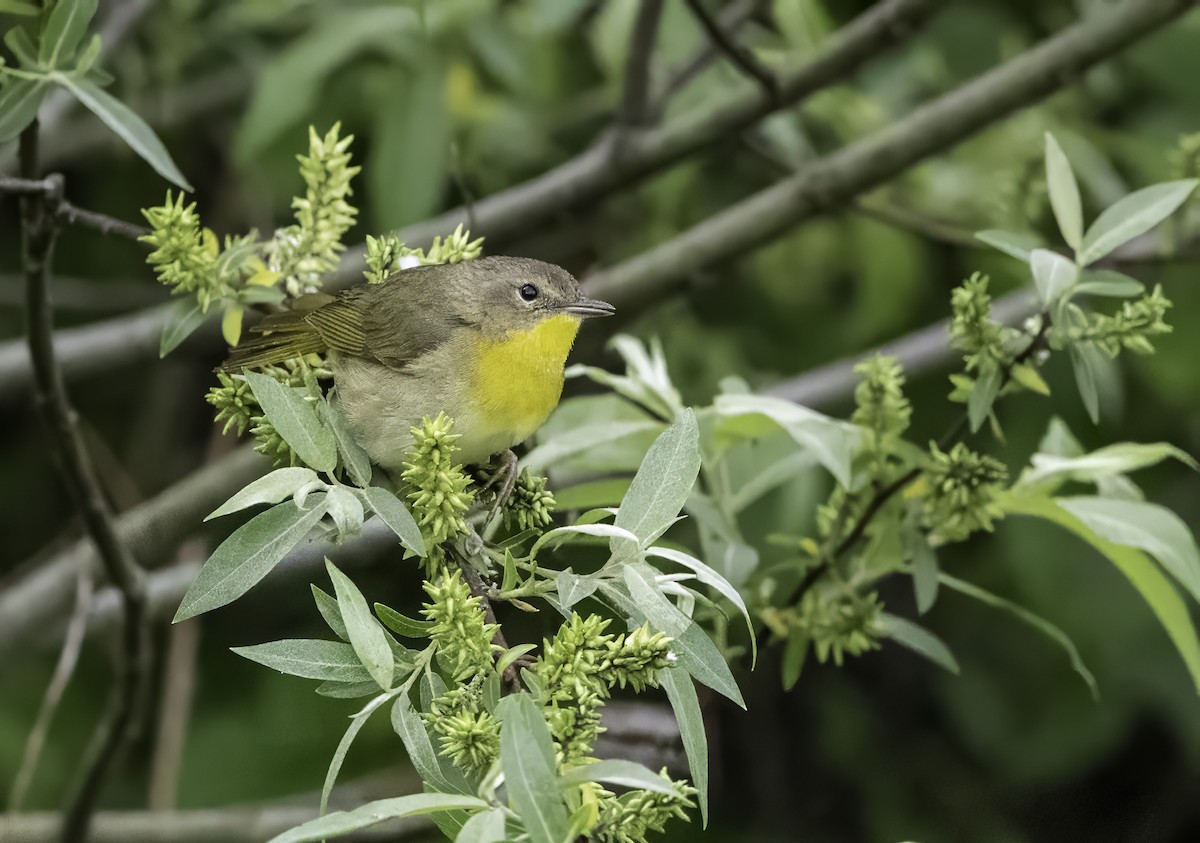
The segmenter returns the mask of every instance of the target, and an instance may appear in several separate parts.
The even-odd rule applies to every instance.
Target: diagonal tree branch
[[[90,819],[112,763],[131,733],[149,666],[149,640],[145,617],[145,586],[143,572],[119,538],[92,459],[85,445],[55,357],[53,342],[53,313],[49,295],[50,268],[58,229],[58,207],[62,194],[61,178],[50,177],[45,191],[21,196],[21,251],[27,303],[27,332],[37,400],[44,415],[53,448],[60,462],[63,478],[108,577],[121,592],[123,615],[122,647],[118,665],[118,676],[108,709],[103,716],[78,789],[67,809],[62,836],[63,841],[86,841]],[[22,178],[35,181],[38,171],[38,124],[36,120],[21,134],[19,155]]]
[[[702,0],[686,0],[688,7],[717,49],[733,63],[760,85],[765,95],[773,102],[779,98],[779,89],[774,73],[757,59],[752,52],[737,42],[708,11],[704,6]]]
[[[644,124],[647,118],[653,56],[663,9],[664,0],[641,0],[641,6],[635,19],[626,62],[622,95],[616,115],[616,122],[619,130],[634,129]],[[623,138],[623,131],[618,131],[616,138]]]
[[[794,105],[814,93],[841,80],[887,48],[904,42],[948,0],[883,0],[836,33],[815,59],[780,80],[778,101],[770,101],[757,87],[727,96],[725,102],[699,116],[685,116],[662,127],[629,134],[619,159],[610,155],[610,140],[604,136],[581,154],[535,178],[473,203],[474,233],[488,237],[492,248],[534,229],[567,210],[584,205],[634,183],[748,127],[779,108]],[[89,371],[89,358],[100,357],[115,365],[157,353],[158,343],[127,343],[128,330],[133,322],[157,335],[167,322],[168,310],[159,307],[76,330],[78,344],[60,354],[68,378]],[[467,222],[466,209],[461,207],[396,232],[407,243],[424,243]],[[0,400],[23,391],[28,385],[28,371],[18,350],[0,342]],[[328,286],[338,290],[361,280],[363,246],[348,250]]]
[[[1070,27],[1019,56],[919,108],[901,120],[812,164],[801,172],[726,209],[668,241],[614,267],[594,274],[587,284],[589,294],[623,307],[635,308],[668,291],[699,268],[762,245],[793,226],[850,201],[853,197],[882,183],[929,156],[963,140],[993,122],[1067,84],[1086,69],[1173,20],[1195,6],[1197,0],[1126,0]]]

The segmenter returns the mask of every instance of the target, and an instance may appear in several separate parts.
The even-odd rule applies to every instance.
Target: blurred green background
[[[954,649],[964,670],[955,678],[893,646],[837,668],[810,663],[794,691],[781,693],[774,650],[752,675],[742,670],[750,713],[713,701],[713,841],[1168,842],[1200,841],[1200,707],[1178,655],[1133,589],[1101,558],[1053,527],[1015,522],[941,554],[945,569],[1031,607],[1070,633],[1100,683],[1102,699],[1094,703],[1059,651],[1009,617],[945,593],[925,622]],[[347,241],[417,221],[530,178],[582,151],[612,121],[636,0],[430,0],[424,3],[353,0],[156,0],[106,59],[118,95],[153,123],[191,182],[205,222],[221,234],[285,224],[307,128],[339,122],[354,135],[360,222]],[[707,402],[720,379],[736,373],[758,387],[879,344],[947,316],[949,290],[973,270],[988,272],[1001,292],[1026,282],[1023,265],[998,253],[941,241],[850,207],[790,231],[764,248],[703,269],[686,290],[625,321],[620,328],[660,339],[685,400]],[[512,241],[489,242],[485,250],[551,259],[580,275],[638,253],[779,179],[781,173],[906,115],[915,105],[1014,55],[1102,3],[1089,0],[954,1],[903,47],[879,56],[854,77],[657,176]],[[908,173],[871,197],[877,205],[959,229],[1032,228],[1056,240],[1040,171],[1043,131],[1055,132],[1080,177],[1087,216],[1134,188],[1195,171],[1195,161],[1177,152],[1180,137],[1200,129],[1200,18],[1192,15],[1103,65],[1067,89]],[[276,675],[229,653],[228,646],[320,633],[307,589],[293,580],[205,617],[178,797],[180,809],[263,801],[316,790],[354,702],[317,697],[303,680]],[[1150,358],[1122,359],[1120,395],[1097,428],[1087,421],[1064,359],[1048,367],[1054,398],[1023,397],[999,410],[1009,442],[999,454],[1014,468],[1026,460],[1052,415],[1061,415],[1089,448],[1115,441],[1169,441],[1200,454],[1200,294],[1195,265],[1182,260],[1139,268],[1138,279],[1166,285],[1176,329]],[[190,345],[167,361],[145,360],[71,386],[115,501],[124,509],[181,477],[213,448],[205,391],[221,350]],[[75,534],[68,500],[52,469],[32,403],[23,397],[0,404],[0,588],[30,569],[42,548]],[[130,220],[161,199],[166,186],[90,116],[73,110],[46,139],[47,166],[63,172],[73,202]],[[60,325],[79,324],[166,300],[136,245],[73,228],[62,235],[58,256]],[[54,724],[27,807],[50,810],[60,803],[109,687],[108,642],[90,642]],[[738,32],[766,61],[798,65],[836,28],[870,4],[827,0],[774,0]],[[9,641],[0,664],[0,789],[7,791],[55,657],[53,646]],[[15,202],[0,203],[0,332],[21,337]],[[803,534],[825,492],[803,483],[786,488],[755,511],[758,531]],[[700,48],[705,37],[680,1],[668,0],[653,74],[661,82]],[[382,717],[368,725],[348,758],[342,779],[405,766],[399,743]],[[939,434],[955,412],[944,370],[913,379],[915,442]],[[1184,467],[1163,464],[1144,477],[1148,495],[1200,524],[1200,481]],[[418,573],[389,560],[356,573],[364,590],[403,609],[417,605]],[[707,108],[721,90],[746,83],[730,65],[718,61],[668,102],[663,119]],[[154,740],[151,722],[106,797],[109,808],[142,807]],[[911,613],[909,584],[897,582],[882,594],[890,606]],[[614,359],[589,340],[578,353],[610,366]],[[674,826],[672,840],[699,839],[698,824]]]

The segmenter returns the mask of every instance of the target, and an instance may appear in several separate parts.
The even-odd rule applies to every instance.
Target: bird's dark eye
[[[519,288],[519,294],[523,300],[530,302],[536,299],[539,295],[539,291],[537,287],[531,284],[525,284]]]

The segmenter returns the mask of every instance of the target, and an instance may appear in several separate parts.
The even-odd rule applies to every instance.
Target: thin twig
[[[624,130],[641,126],[646,121],[650,89],[650,73],[659,25],[662,15],[664,0],[641,0],[641,6],[635,19],[626,61],[622,96],[616,116],[619,136]]]
[[[150,233],[150,229],[127,222],[111,216],[77,207],[59,196],[53,204],[53,212],[57,220],[91,229],[103,234],[114,234],[134,240]],[[53,176],[41,179],[14,178],[0,174],[0,192],[24,197],[40,195],[50,197],[61,184],[61,180],[56,180]]]
[[[120,540],[90,456],[85,446],[56,361],[53,344],[53,314],[49,296],[50,268],[58,229],[56,207],[62,196],[61,178],[49,178],[50,189],[40,194],[28,194],[21,197],[22,264],[27,296],[27,332],[37,398],[67,486],[110,579],[121,591],[124,611],[123,645],[112,700],[97,733],[95,748],[85,766],[81,784],[66,812],[62,839],[73,842],[86,840],[89,822],[110,767],[135,722],[136,710],[147,670],[149,642],[145,618],[144,574]],[[22,178],[37,181],[38,167],[37,146],[38,126],[36,120],[21,134],[19,154]]]
[[[779,99],[780,93],[777,79],[774,73],[757,59],[751,51],[739,44],[709,12],[704,6],[702,0],[685,0],[688,7],[715,46],[734,64],[758,83],[769,101],[775,104]]]
[[[718,45],[709,38],[692,56],[677,69],[670,72],[667,80],[658,94],[649,110],[656,118],[662,115],[670,101],[714,61],[721,55]],[[715,22],[720,27],[721,31],[731,37],[747,22],[752,19],[755,12],[760,4],[759,0],[739,0],[721,9]]]
[[[508,651],[509,646],[497,620],[489,596],[489,590],[481,575],[470,559],[456,552],[452,552],[465,581],[473,596],[477,597],[484,611],[486,624],[495,624],[497,628],[492,643]],[[505,670],[503,676],[504,684],[509,691],[519,691],[520,685],[515,666],[509,665]]]
[[[18,812],[34,779],[43,746],[62,695],[73,676],[87,631],[94,584],[94,573],[91,564],[81,564],[77,572],[75,602],[64,636],[58,660],[26,742],[19,768],[11,789],[7,811]]]

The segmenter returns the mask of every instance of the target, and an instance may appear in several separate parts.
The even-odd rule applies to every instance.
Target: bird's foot
[[[514,451],[508,449],[498,455],[499,463],[477,493],[477,498],[491,491],[494,497],[488,508],[484,524],[490,524],[513,494],[519,474],[518,467],[518,459]]]

